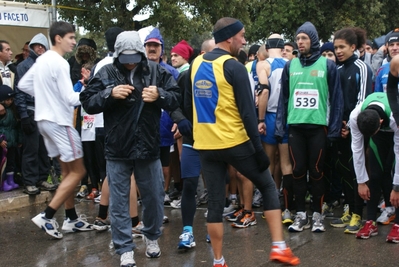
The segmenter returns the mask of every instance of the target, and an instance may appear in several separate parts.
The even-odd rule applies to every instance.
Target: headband
[[[279,38],[270,38],[266,40],[266,49],[280,48],[283,49],[284,47],[284,40]]]
[[[220,29],[215,32],[213,32],[213,34],[215,41],[216,44],[226,40],[234,36],[244,28],[244,26],[238,19],[236,22],[226,26]]]

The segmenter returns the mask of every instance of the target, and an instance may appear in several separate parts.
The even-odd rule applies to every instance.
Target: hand
[[[347,128],[347,123],[348,122],[344,121],[342,122],[343,126],[341,130],[341,137],[343,138],[347,138],[350,133],[350,131],[348,127]]]
[[[362,184],[358,184],[358,192],[360,197],[364,200],[370,200],[370,192],[368,187],[366,183],[360,183]]]
[[[88,80],[90,76],[91,71],[87,69],[83,68],[81,70],[82,80]]]
[[[180,132],[183,136],[192,136],[192,131],[193,127],[191,123],[188,119],[184,119],[177,123],[178,127],[178,128]]]
[[[269,159],[264,151],[265,150],[260,150],[256,152],[255,151],[255,155],[259,171],[262,172],[268,169],[270,163]]]
[[[132,92],[135,88],[133,86],[129,85],[117,85],[119,86],[115,86],[112,90],[111,96],[116,99],[126,99]]]
[[[398,208],[399,206],[399,192],[396,192],[392,190],[390,195],[390,199],[391,205],[395,207],[396,208]]]
[[[34,133],[36,129],[36,124],[33,118],[34,117],[26,117],[21,119],[21,126],[24,133],[28,135]]]
[[[7,141],[3,140],[0,144],[0,145],[3,149],[6,148],[7,148]]]
[[[258,124],[258,128],[259,134],[264,135],[266,135],[266,126],[264,122],[259,122]]]
[[[148,86],[150,87],[145,87],[142,92],[142,97],[143,101],[149,103],[147,102],[152,102],[156,101],[159,97],[159,93],[157,87],[155,86]]]

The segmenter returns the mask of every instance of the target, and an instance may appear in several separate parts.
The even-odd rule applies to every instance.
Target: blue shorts
[[[266,135],[260,135],[261,137],[262,142],[272,145],[277,145],[278,143],[275,137],[275,127],[276,117],[276,113],[266,113],[265,121],[266,127]],[[288,131],[286,131],[284,137],[283,135],[283,139],[282,143],[288,143]]]
[[[199,177],[201,169],[201,165],[200,161],[199,152],[193,148],[189,146],[185,146],[184,143],[182,147],[181,164],[181,177],[182,179],[186,178]]]

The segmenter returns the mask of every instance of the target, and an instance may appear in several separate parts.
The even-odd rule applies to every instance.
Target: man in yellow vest
[[[193,118],[193,126],[194,148],[199,151],[202,169],[208,189],[208,205],[207,226],[210,237],[214,255],[214,267],[227,267],[222,253],[223,233],[222,215],[225,202],[225,176],[227,164],[231,165],[238,171],[252,181],[262,193],[264,198],[263,206],[264,210],[264,215],[268,223],[273,243],[272,249],[269,259],[292,265],[299,265],[299,260],[286,245],[282,232],[280,204],[274,182],[268,169],[269,165],[269,160],[262,147],[257,126],[257,120],[253,102],[253,96],[246,68],[235,59],[246,42],[244,25],[237,19],[225,17],[216,22],[213,33],[215,40],[216,48],[210,52],[196,58],[192,63],[189,70],[190,80],[188,86],[191,90],[185,90],[184,106],[188,116]]]

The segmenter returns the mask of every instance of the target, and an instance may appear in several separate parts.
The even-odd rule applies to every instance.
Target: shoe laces
[[[360,216],[356,214],[353,214],[350,221],[349,226],[355,226],[360,225],[361,221]]]
[[[146,244],[148,249],[153,250],[158,250],[159,248],[157,240],[151,240],[147,238],[146,239]]]
[[[77,218],[82,221],[87,222],[87,216],[84,214],[79,214],[81,215]]]
[[[121,255],[121,262],[134,260],[133,256],[134,257],[133,251],[129,251],[131,252],[126,252]]]
[[[51,224],[53,224],[57,230],[58,231],[59,226],[58,222],[54,219],[47,219],[50,220]]]
[[[186,231],[182,233],[179,238],[183,241],[189,241],[191,237],[191,233],[187,231]]]

